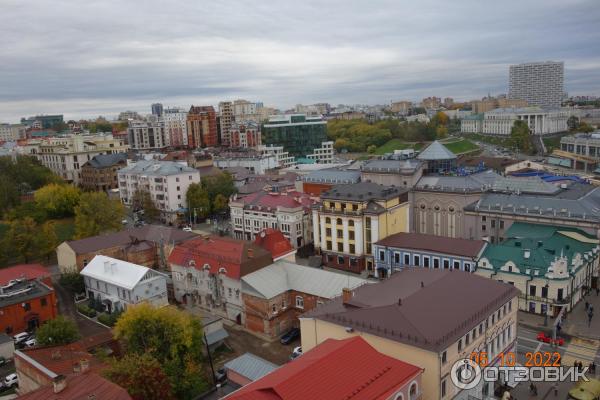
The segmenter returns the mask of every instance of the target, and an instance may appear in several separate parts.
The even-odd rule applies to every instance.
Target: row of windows
[[[394,252],[392,262],[394,265],[417,266],[440,268],[440,261],[441,261],[444,269],[455,269],[461,269],[461,262],[457,260],[452,261],[447,258],[442,259],[439,257],[435,257],[416,255],[417,254],[412,255],[412,264],[411,261],[411,253]],[[386,251],[380,248],[379,253],[379,262],[386,262]],[[471,272],[471,262],[463,262],[463,269],[468,272]]]
[[[348,220],[348,227],[354,227],[355,225],[355,224],[354,220]],[[343,221],[341,218],[337,218],[336,220],[336,224],[339,225],[343,225]],[[325,223],[327,224],[331,224],[331,219],[330,217],[326,217],[325,219]]]

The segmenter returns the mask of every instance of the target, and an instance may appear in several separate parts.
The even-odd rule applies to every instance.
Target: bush
[[[105,325],[112,327],[115,325],[122,312],[118,311],[115,312],[111,314],[105,313],[100,313],[97,318],[99,322]]]
[[[85,286],[83,276],[82,277],[78,271],[74,271],[70,272],[66,272],[61,275],[60,280],[60,284],[74,294],[77,293],[81,293],[85,291]]]
[[[89,317],[95,317],[97,313],[96,312],[96,311],[85,304],[78,304],[77,307],[78,311],[83,314]]]

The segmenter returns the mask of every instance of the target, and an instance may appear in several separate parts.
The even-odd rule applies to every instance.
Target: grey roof
[[[372,285],[364,285],[354,290],[353,296],[344,303],[343,298],[337,298],[304,314],[301,318],[315,318],[363,332],[439,353],[487,319],[489,315],[520,294],[519,290],[513,286],[467,272],[447,270],[435,270],[427,268],[406,268],[383,281]],[[518,305],[513,301],[513,308]]]
[[[484,191],[491,187],[497,179],[501,178],[501,176],[491,170],[490,170],[466,176],[439,176],[433,175],[421,177],[415,186],[416,189],[436,190],[447,191]]]
[[[127,153],[115,153],[111,154],[104,154],[98,155],[89,160],[86,164],[93,168],[105,168],[113,166],[117,164],[126,162],[127,158]]]
[[[206,341],[209,346],[210,346],[221,341],[225,339],[229,336],[227,332],[223,327],[212,332],[206,333]]]
[[[532,193],[549,195],[558,193],[561,189],[557,186],[550,183],[546,182],[539,177],[508,177],[500,177],[493,183],[492,188],[493,191],[504,191],[515,192]]]
[[[457,158],[455,154],[438,141],[435,141],[432,143],[417,156],[418,159],[423,160],[448,160]]]
[[[21,303],[40,297],[45,296],[53,291],[52,289],[41,282],[34,280],[27,281],[24,281],[16,284],[9,289],[5,289],[4,292],[5,297],[0,298],[0,308],[6,307],[10,305]],[[12,292],[13,296],[7,296]]]
[[[247,378],[252,381],[258,380],[278,368],[278,366],[251,353],[246,353],[224,364],[225,369],[233,371],[242,376]]]
[[[146,160],[142,160],[120,170],[119,173],[127,173],[129,174],[134,173],[146,175],[162,176],[193,172],[198,174],[198,170],[195,169],[177,162],[169,161]]]
[[[380,159],[376,160],[370,160],[366,162],[361,166],[361,170],[365,172],[384,173],[409,174],[413,174],[423,163],[422,161],[415,159],[396,160],[392,159]]]
[[[13,338],[5,333],[4,332],[0,332],[0,344],[8,343],[9,342],[13,342]]]
[[[305,182],[321,183],[342,184],[347,184],[356,183],[360,181],[361,175],[359,171],[350,170],[332,169],[325,169],[323,170],[319,170],[313,171],[307,175],[301,178]]]
[[[376,199],[390,199],[401,195],[407,193],[407,190],[392,186],[387,186],[370,182],[359,182],[361,183],[342,185],[336,185],[326,192],[321,193],[321,199],[337,199],[353,201],[364,201]]]
[[[242,277],[242,292],[266,299],[270,299],[282,293],[291,290],[329,299],[341,295],[343,287],[353,288],[371,282],[359,277],[300,265],[280,260],[268,266]]]
[[[600,188],[597,187],[577,198],[564,198],[559,195],[555,196],[543,196],[489,193],[484,194],[477,202],[465,207],[465,211],[487,211],[493,213],[499,213],[523,215],[532,215],[555,219],[562,218],[560,219],[581,220],[595,222],[600,221]]]

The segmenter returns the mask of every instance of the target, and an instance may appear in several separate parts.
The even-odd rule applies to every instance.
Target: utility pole
[[[213,379],[213,382],[216,387],[217,383],[213,362],[211,355],[210,350],[205,332],[203,332],[204,340],[206,347],[208,357]]]

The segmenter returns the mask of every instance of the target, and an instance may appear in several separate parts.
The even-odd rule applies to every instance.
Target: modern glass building
[[[417,156],[418,159],[426,162],[427,166],[425,170],[426,173],[447,173],[456,169],[457,165],[457,156],[437,140],[433,142]]]
[[[267,123],[263,125],[262,136],[262,144],[282,146],[291,156],[300,157],[304,157],[309,154],[312,154],[314,149],[321,147],[321,143],[327,140],[326,128],[327,122],[318,117],[308,117],[304,114],[290,114],[284,115],[272,116]]]

